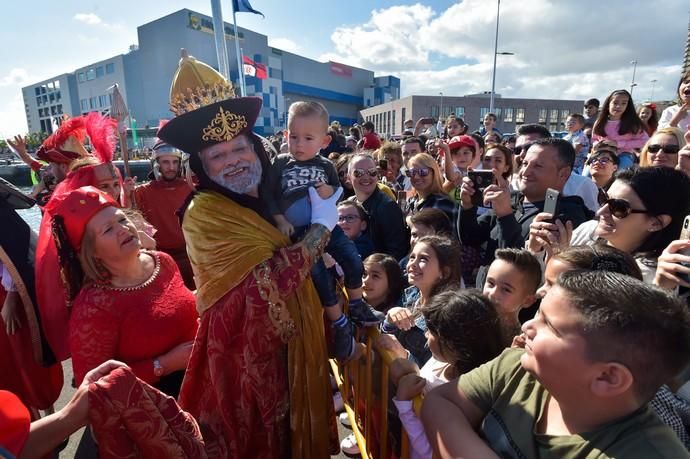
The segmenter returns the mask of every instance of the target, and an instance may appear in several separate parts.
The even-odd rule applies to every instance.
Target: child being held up
[[[309,188],[314,187],[321,198],[329,198],[341,184],[332,162],[319,154],[320,150],[328,145],[331,139],[327,133],[329,116],[325,107],[317,102],[298,101],[292,104],[288,112],[288,142],[289,154],[279,154],[273,162],[269,176],[270,196],[268,206],[280,231],[296,240],[305,233],[310,223]],[[340,227],[336,226],[325,249],[338,263],[344,271],[345,283],[349,299],[350,318],[358,325],[375,325],[382,321],[384,316],[367,305],[362,298],[362,283],[363,265],[354,243],[348,238]],[[312,269],[312,278],[333,330],[334,344],[331,354],[336,358],[345,359],[351,357],[355,350],[352,324],[343,313],[336,294],[335,281],[320,259]]]
[[[496,307],[500,322],[504,347],[510,347],[514,337],[521,334],[521,326],[518,316],[521,310],[528,307],[535,302],[537,290],[541,283],[541,265],[535,256],[526,250],[512,249],[498,249],[495,253],[495,258],[489,267],[483,289],[483,293],[491,300]]]
[[[428,362],[420,369],[409,360],[395,361],[391,370],[391,377],[397,385],[396,397],[392,400],[398,411],[401,422],[410,438],[411,458],[432,458],[432,450],[424,432],[424,427],[414,412],[412,400],[417,396],[461,375],[493,359],[503,351],[504,347],[500,338],[500,328],[499,321],[494,305],[477,290],[457,290],[453,289],[435,295],[424,307],[423,314],[428,328],[426,332],[427,342],[432,355]]]
[[[422,408],[422,420],[435,452],[440,457],[542,457],[623,458],[688,457],[688,453],[670,428],[664,425],[648,404],[659,388],[686,367],[690,353],[690,311],[677,297],[626,275],[611,272],[576,270],[562,273],[544,297],[538,314],[522,326],[525,336],[524,349],[507,349],[497,358],[454,381],[432,390],[425,398]]]

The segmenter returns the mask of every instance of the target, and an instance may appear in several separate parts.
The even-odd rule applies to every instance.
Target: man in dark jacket
[[[486,270],[493,260],[495,250],[499,248],[523,248],[529,236],[530,224],[536,215],[543,211],[546,191],[549,188],[562,192],[572,170],[575,157],[575,152],[571,144],[561,139],[548,138],[536,140],[530,147],[524,157],[518,176],[518,191],[511,192],[507,181],[495,170],[496,184],[491,185],[484,190],[484,203],[491,203],[492,210],[477,217],[477,208],[472,205],[471,197],[476,191],[472,182],[465,176],[461,190],[461,202],[458,220],[458,234],[463,244],[482,246],[482,256],[481,267],[477,279],[477,285],[482,285]],[[579,196],[560,197],[558,218],[563,222],[571,221],[574,228],[593,217],[593,213],[587,208]]]
[[[389,197],[378,188],[378,169],[374,160],[369,154],[356,154],[350,161],[348,169],[348,177],[355,191],[355,195],[352,199],[361,204],[369,215],[369,223],[367,230],[373,242],[376,251],[388,254],[399,260],[408,254],[408,237],[402,212],[397,203]]]

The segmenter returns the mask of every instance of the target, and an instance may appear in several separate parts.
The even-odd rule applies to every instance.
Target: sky
[[[675,98],[688,31],[689,0],[501,0],[498,52],[515,53],[511,56],[497,56],[496,92],[505,97],[584,99],[591,97],[605,98],[613,89],[630,88],[633,72],[631,61],[636,59],[634,101],[650,100],[653,88],[655,100]],[[336,9],[334,3],[315,0],[250,0],[253,7],[266,15],[238,14],[238,25],[266,35],[270,45],[322,61],[331,60],[376,71],[377,76],[392,74],[401,78],[401,95],[437,95],[456,96],[490,90],[496,20],[496,0],[428,0],[423,2],[351,0]],[[161,2],[122,0],[115,2],[34,0],[26,2],[7,2],[3,7],[3,25],[0,32],[0,138],[27,131],[21,87],[125,52],[138,41],[136,27],[183,8],[211,15],[210,0],[168,0]],[[225,22],[232,22],[231,1],[221,0]]]

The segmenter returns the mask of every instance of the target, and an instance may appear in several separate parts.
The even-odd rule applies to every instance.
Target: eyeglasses
[[[632,214],[636,213],[641,214],[645,214],[649,212],[647,210],[637,209],[633,209],[629,201],[624,199],[612,198],[608,198],[603,202],[602,206],[607,205],[610,212],[613,216],[619,219],[623,219]]]
[[[355,178],[359,178],[365,175],[369,175],[371,177],[378,177],[379,173],[377,169],[378,168],[371,168],[367,170],[361,169],[354,169],[353,174]]]
[[[587,160],[586,164],[588,165],[592,165],[596,163],[603,165],[606,165],[612,162],[612,159],[606,156],[601,156],[597,157],[594,157]]]
[[[351,223],[361,219],[360,216],[356,215],[352,214],[354,215],[346,215],[338,216],[338,223],[344,223],[342,222]]]
[[[426,167],[421,167],[423,168],[414,168],[406,170],[405,175],[408,177],[412,178],[418,175],[421,177],[425,177],[429,175],[431,173],[431,169]]]
[[[647,147],[647,151],[651,153],[657,153],[661,150],[666,154],[677,154],[680,149],[679,145],[666,145],[652,144]]]
[[[520,155],[523,151],[525,152],[534,144],[532,143],[526,143],[528,144],[524,144],[518,147],[517,146],[512,149],[515,155]]]

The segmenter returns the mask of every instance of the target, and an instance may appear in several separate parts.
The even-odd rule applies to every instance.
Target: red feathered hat
[[[44,141],[37,151],[37,157],[42,161],[64,164],[69,164],[75,159],[86,156],[87,153],[82,144],[86,134],[85,121],[83,116],[65,119],[58,129]]]
[[[80,247],[88,222],[101,210],[107,207],[119,207],[118,203],[105,193],[92,186],[85,186],[59,196],[53,196],[46,207],[46,209],[54,218],[58,216],[62,218],[67,238],[71,246],[78,251]]]
[[[23,449],[29,434],[31,418],[28,410],[22,403],[17,396],[8,391],[0,390],[0,426],[3,426],[0,430],[0,445],[5,448],[18,458]]]

